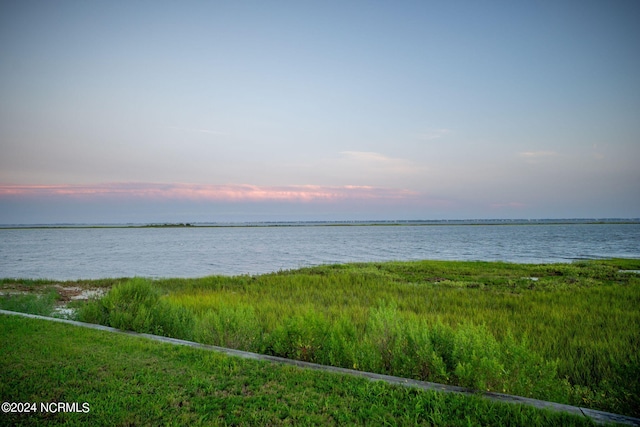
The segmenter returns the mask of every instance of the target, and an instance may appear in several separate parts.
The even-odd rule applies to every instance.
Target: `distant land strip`
[[[488,219],[484,220],[478,219],[456,220],[364,220],[342,221],[282,221],[228,222],[175,222],[155,223],[91,224],[77,223],[35,224],[0,224],[0,229],[72,229],[95,228],[228,228],[251,227],[301,227],[346,226],[441,226],[464,225],[472,226],[485,225],[578,225],[583,224],[587,225],[606,224],[640,224],[640,218],[581,218],[571,219]]]
[[[640,426],[640,419],[632,417],[558,403],[499,393],[474,391],[466,388],[379,374],[329,366],[266,355],[209,345],[173,338],[122,330],[106,326],[63,319],[10,311],[0,309],[0,315],[14,315],[43,320],[53,321],[87,328],[139,337],[175,345],[181,345],[211,351],[242,358],[295,366],[306,369],[310,369],[366,378],[372,381],[382,381],[390,384],[427,390],[472,395],[478,395],[491,400],[508,403],[528,405],[533,407],[584,416],[599,424],[605,424],[614,423],[635,426]]]

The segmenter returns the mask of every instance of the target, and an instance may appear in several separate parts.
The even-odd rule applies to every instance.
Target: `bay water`
[[[0,228],[0,277],[66,280],[140,276],[147,277],[198,277],[213,275],[259,274],[308,266],[336,263],[424,259],[445,260],[496,260],[520,263],[551,263],[614,257],[640,258],[640,223],[623,224],[449,225],[361,225],[355,226],[333,225],[315,225],[248,227],[70,228]]]

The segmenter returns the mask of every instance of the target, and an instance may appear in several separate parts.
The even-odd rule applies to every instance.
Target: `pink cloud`
[[[102,183],[104,184],[84,185],[71,184],[59,185],[0,185],[0,197],[68,197],[77,199],[94,198],[136,198],[178,200],[240,202],[247,201],[254,202],[265,201],[306,202],[350,200],[406,200],[418,197],[419,193],[409,190],[372,187],[368,186],[330,186],[308,185],[276,186],[260,186],[245,184],[214,185],[202,184],[114,183]]]

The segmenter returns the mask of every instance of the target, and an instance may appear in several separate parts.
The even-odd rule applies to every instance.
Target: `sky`
[[[77,223],[221,222],[315,220],[546,218],[636,218],[640,216],[640,7],[638,0],[444,1],[76,1],[0,0],[0,224]]]

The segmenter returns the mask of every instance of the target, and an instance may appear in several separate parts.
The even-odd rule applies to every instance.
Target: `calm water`
[[[552,225],[356,226],[240,227],[214,228],[117,228],[95,229],[0,229],[0,277],[47,278],[60,280],[90,278],[144,276],[149,277],[197,277],[215,274],[231,275],[256,274],[321,264],[363,261],[434,259],[447,260],[499,260],[522,263],[567,262],[571,260],[610,257],[640,258],[640,224],[570,224]]]

